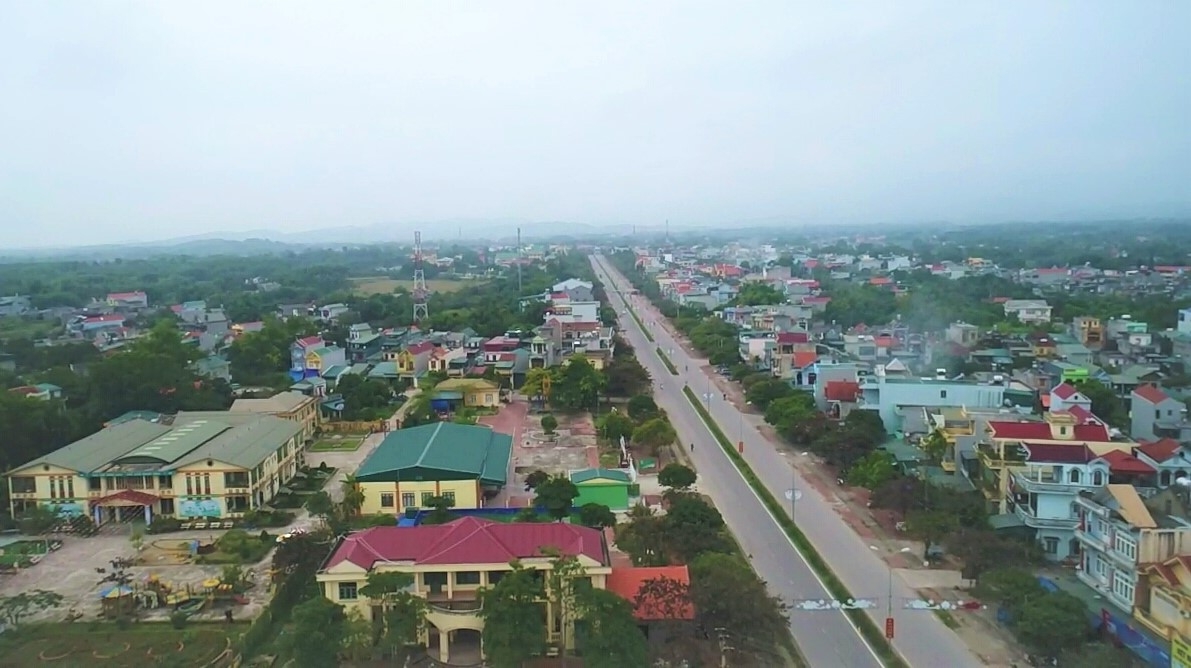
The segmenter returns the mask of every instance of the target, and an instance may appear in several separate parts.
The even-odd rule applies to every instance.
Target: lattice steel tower
[[[421,240],[421,231],[414,231],[414,262],[413,285],[412,293],[414,302],[413,307],[413,319],[415,324],[419,324],[428,317],[428,292],[425,281]]]

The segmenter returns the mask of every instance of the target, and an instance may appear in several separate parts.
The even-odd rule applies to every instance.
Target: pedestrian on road
[[[694,448],[695,448],[695,444],[692,442],[690,446],[691,451],[693,452]]]

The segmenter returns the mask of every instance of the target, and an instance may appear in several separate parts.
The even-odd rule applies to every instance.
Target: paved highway
[[[855,597],[877,601],[878,607],[867,612],[883,627],[891,590],[896,628],[895,648],[911,666],[961,668],[983,665],[933,613],[902,610],[904,600],[918,597],[834,511],[830,502],[801,480],[791,464],[731,403],[723,400],[699,365],[704,361],[690,358],[658,323],[662,316],[641,296],[629,301],[657,341],[651,344],[630,314],[620,317],[621,329],[654,380],[656,401],[667,411],[683,443],[696,444],[692,456],[699,473],[699,488],[713,499],[745,551],[751,555],[754,569],[768,583],[771,593],[788,602],[803,599],[830,598],[828,592],[717,443],[683,393],[684,382],[699,396],[713,392],[705,404],[726,435],[744,440],[744,458],[775,497],[784,500],[789,489],[797,490],[791,509],[800,528]],[[810,666],[826,668],[864,668],[882,665],[862,636],[842,612],[810,612],[794,610],[790,614],[790,630]],[[601,256],[593,256],[593,265],[600,281],[612,292],[632,289],[628,282]],[[673,376],[656,354],[655,347],[662,347],[681,375]],[[616,296],[609,295],[614,307],[623,310]]]

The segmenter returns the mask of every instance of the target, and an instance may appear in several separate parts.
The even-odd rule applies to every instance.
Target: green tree
[[[599,398],[603,391],[605,380],[603,375],[580,353],[571,357],[557,372],[557,377],[552,385],[551,404],[564,410],[574,411],[595,409]]]
[[[613,409],[613,411],[600,416],[597,420],[597,426],[600,433],[606,439],[613,444],[617,444],[622,437],[627,440],[631,438],[632,432],[635,427],[634,422],[625,414]]]
[[[546,397],[546,386],[552,386],[553,382],[552,374],[550,369],[540,368],[533,368],[528,371],[525,379],[519,391],[525,396],[531,398]]]
[[[1018,607],[1012,623],[1016,636],[1027,646],[1044,656],[1058,656],[1062,653],[1077,649],[1087,641],[1090,629],[1087,618],[1087,610],[1082,601],[1065,592],[1048,592],[1043,596],[1030,599]]]
[[[346,618],[343,607],[332,602],[323,596],[314,596],[308,600],[294,607],[292,615],[292,629],[283,636],[283,646],[291,657],[301,657],[301,665],[313,668],[336,668],[339,664],[339,653],[346,638]]]
[[[665,487],[678,492],[685,492],[695,484],[697,480],[697,475],[694,470],[681,464],[675,463],[671,463],[664,467],[658,474],[658,483]]]
[[[615,544],[623,552],[629,556],[635,566],[664,566],[670,564],[666,533],[666,518],[656,515],[646,506],[638,505],[630,510],[628,521],[617,526]]]
[[[652,396],[645,394],[641,394],[633,397],[628,402],[627,409],[630,417],[638,423],[643,423],[660,416],[660,410]]]
[[[6,624],[15,629],[21,625],[25,616],[30,614],[59,607],[64,600],[62,595],[52,591],[38,589],[34,589],[7,596],[0,596],[0,617]]]
[[[648,448],[654,456],[658,456],[662,448],[674,443],[677,439],[677,434],[667,419],[659,417],[643,423],[634,430],[632,436],[632,443]]]
[[[607,527],[614,527],[617,523],[615,514],[605,505],[593,503],[587,503],[579,507],[579,522],[584,526],[600,529]]]
[[[569,515],[573,506],[574,499],[578,497],[579,491],[573,482],[566,475],[557,475],[549,478],[535,487],[534,507],[545,509],[548,515],[556,521],[560,521]]]
[[[541,426],[545,433],[549,435],[554,433],[558,425],[558,420],[551,414],[546,414],[541,419]]]
[[[535,469],[526,476],[525,483],[527,491],[536,489],[540,485],[544,483],[550,479],[550,475],[541,469]]]
[[[691,584],[690,595],[701,625],[705,628],[723,629],[733,640],[732,645],[736,648],[734,662],[740,665],[769,665],[777,656],[776,648],[788,643],[786,609],[779,599],[770,595],[764,583],[739,556],[712,553],[700,556],[690,563]]]
[[[1092,401],[1092,412],[1112,426],[1123,429],[1128,427],[1130,422],[1129,411],[1123,402],[1112,389],[1095,380],[1090,380],[1076,384],[1077,389]]]
[[[394,647],[402,654],[402,658],[409,656],[418,643],[425,626],[426,600],[414,594],[410,590],[415,578],[407,573],[395,572],[372,572],[368,576],[366,585],[360,589],[360,594],[374,601],[380,601],[383,608],[383,626],[385,642]]]
[[[923,510],[919,511],[911,511],[906,518],[907,530],[924,541],[926,550],[939,543],[942,538],[958,528],[959,522],[955,514],[942,510]]]
[[[728,553],[733,551],[733,544],[726,532],[724,521],[719,511],[695,494],[668,494],[669,507],[665,516],[664,531],[668,554],[681,563],[688,563],[700,555],[713,552]]]
[[[798,425],[810,421],[817,412],[813,395],[806,392],[793,392],[792,394],[774,399],[766,406],[764,418],[767,423],[775,427],[778,432],[784,436],[791,434]]]
[[[847,480],[849,484],[873,490],[896,477],[897,471],[892,456],[882,451],[873,451],[854,464],[847,472]]]
[[[585,668],[645,668],[650,665],[646,640],[635,619],[632,605],[614,593],[606,590],[593,588],[585,591],[578,597],[583,623],[577,627],[577,645],[582,649]]]
[[[343,497],[341,503],[346,514],[350,517],[358,516],[365,501],[365,493],[362,486],[356,478],[354,474],[347,474],[341,484]]]
[[[752,385],[746,392],[746,399],[760,410],[765,411],[772,401],[791,396],[795,391],[786,381],[770,378]]]
[[[512,568],[493,587],[480,589],[479,596],[482,606],[480,613],[485,622],[482,634],[482,640],[489,662],[497,668],[517,668],[534,655],[541,655],[545,649],[547,626],[538,601],[545,595],[542,584],[533,573],[517,562],[512,562]]]
[[[364,661],[372,658],[374,646],[373,640],[374,636],[373,624],[365,618],[358,609],[353,609],[347,615],[343,625],[343,654],[345,659],[352,662]]]
[[[651,376],[634,355],[631,349],[623,351],[619,344],[616,349],[616,356],[604,370],[606,381],[605,391],[609,396],[622,397],[630,397],[648,391],[650,386]]]
[[[921,448],[929,461],[936,465],[941,463],[949,448],[949,445],[945,435],[941,431],[936,429],[923,439],[921,443]]]
[[[746,282],[741,285],[737,296],[732,300],[731,305],[749,306],[768,305],[777,305],[786,303],[786,296],[781,292],[769,284],[760,282]]]
[[[423,522],[429,524],[446,524],[454,519],[449,510],[455,506],[454,498],[443,495],[436,495],[430,497],[424,501],[424,505],[431,510]]]

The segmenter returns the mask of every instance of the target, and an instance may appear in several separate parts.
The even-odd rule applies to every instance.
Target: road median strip
[[[660,346],[656,348],[656,353],[672,375],[678,376],[679,373],[674,365]]]
[[[616,291],[629,314],[639,327],[641,331],[649,342],[656,342],[653,336],[649,331],[639,317],[622,292]],[[603,268],[607,275],[607,268]],[[600,263],[602,268],[602,263]]]
[[[785,508],[759,479],[692,390],[687,386],[683,391],[687,399],[724,451],[808,564],[820,578],[831,596],[840,601],[854,598],[786,512]],[[845,614],[851,619],[882,663],[889,668],[908,668],[908,666],[890,645],[876,622],[862,610],[844,610]]]

